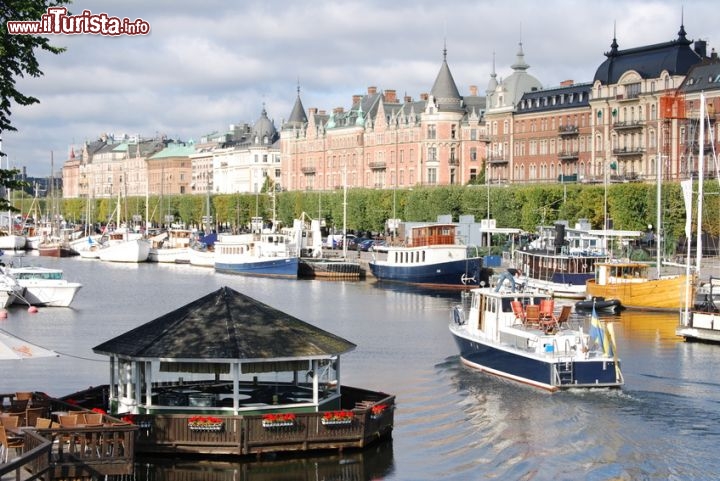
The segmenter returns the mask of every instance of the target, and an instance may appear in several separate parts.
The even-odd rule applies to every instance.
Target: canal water
[[[0,391],[43,390],[53,395],[63,395],[108,381],[108,360],[91,352],[94,346],[226,285],[357,344],[357,349],[343,357],[343,383],[384,391],[398,396],[393,439],[365,451],[288,459],[284,458],[211,463],[194,460],[140,460],[135,473],[138,480],[192,479],[203,480],[452,480],[498,479],[509,480],[706,480],[720,477],[717,454],[720,437],[720,346],[682,342],[673,334],[679,318],[674,314],[624,313],[607,319],[613,322],[627,386],[619,391],[573,391],[550,394],[471,371],[459,364],[456,348],[448,330],[449,308],[461,300],[457,292],[439,292],[374,282],[278,280],[233,276],[187,265],[122,265],[90,260],[25,257],[23,263],[63,268],[67,278],[84,284],[71,308],[42,308],[34,315],[21,305],[10,308],[8,318],[0,321],[0,328],[63,354],[57,358],[2,362]]]

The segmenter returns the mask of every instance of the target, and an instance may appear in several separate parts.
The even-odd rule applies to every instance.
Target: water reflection
[[[228,461],[187,458],[150,458],[137,460],[135,481],[313,481],[326,480],[349,481],[366,481],[383,479],[393,474],[395,469],[393,457],[392,440],[386,440],[364,450],[319,456],[289,457],[247,461]]]

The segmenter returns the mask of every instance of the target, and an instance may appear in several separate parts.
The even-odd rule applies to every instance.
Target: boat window
[[[511,302],[515,299],[507,298],[503,298],[502,301],[502,312],[512,312]]]

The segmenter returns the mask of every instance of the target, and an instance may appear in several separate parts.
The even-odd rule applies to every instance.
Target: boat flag
[[[593,305],[591,319],[590,332],[590,336],[592,343],[593,348],[596,346],[605,353],[605,348],[604,344],[605,338],[605,332],[602,326],[599,318],[596,311],[594,303]]]

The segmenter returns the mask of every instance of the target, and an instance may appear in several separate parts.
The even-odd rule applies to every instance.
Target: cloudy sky
[[[19,131],[3,133],[3,147],[11,167],[26,168],[29,176],[50,176],[51,151],[56,172],[68,157],[70,149],[98,138],[102,133],[160,135],[187,140],[243,122],[255,123],[264,106],[278,128],[291,111],[299,84],[305,108],[329,109],[350,106],[352,95],[364,93],[369,85],[414,97],[430,90],[442,62],[443,46],[447,45],[447,61],[462,95],[474,84],[484,93],[494,61],[500,78],[509,76],[521,40],[531,73],[548,89],[567,79],[589,83],[608,50],[615,30],[620,49],[675,40],[682,18],[689,38],[707,40],[711,49],[720,41],[716,1],[634,0],[472,0],[306,0],[203,1],[173,0],[76,0],[69,8],[76,15],[84,10],[149,22],[151,30],[148,36],[103,37],[98,35],[52,36],[54,45],[68,47],[66,52],[58,56],[39,54],[43,77],[18,81],[21,92],[40,98],[40,105],[13,108],[12,123]]]

